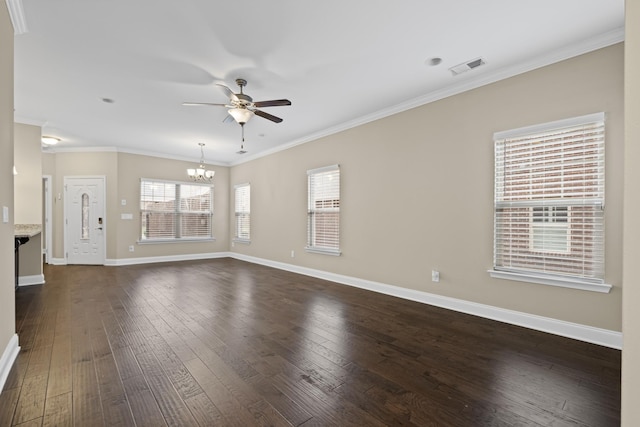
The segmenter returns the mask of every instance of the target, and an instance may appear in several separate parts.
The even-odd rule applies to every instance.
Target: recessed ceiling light
[[[435,66],[439,65],[442,61],[442,58],[438,57],[433,57],[431,58],[426,60],[425,62],[430,66]]]
[[[101,99],[103,102],[108,103],[110,104],[116,102],[112,99],[110,98],[106,98],[106,97]]]
[[[60,139],[55,137],[49,136],[42,136],[41,138],[41,142],[46,145],[56,145],[59,141],[60,143]]]

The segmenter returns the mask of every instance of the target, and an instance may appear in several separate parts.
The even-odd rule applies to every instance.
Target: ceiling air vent
[[[465,72],[476,68],[487,63],[483,58],[478,58],[473,60],[467,61],[463,63],[450,68],[449,69],[454,77],[455,76]]]

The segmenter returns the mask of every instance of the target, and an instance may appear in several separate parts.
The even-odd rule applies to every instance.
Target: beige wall
[[[623,120],[623,46],[619,44],[445,99],[231,168],[231,186],[244,182],[251,182],[251,245],[234,244],[234,252],[490,305],[616,331],[621,331],[621,303]],[[614,286],[610,294],[605,294],[489,278],[487,271],[492,265],[493,229],[493,132],[592,113],[607,112],[606,159],[606,281]],[[337,163],[341,166],[341,257],[306,253],[306,170]],[[440,270],[441,282],[433,283],[430,279],[432,269]]]
[[[640,392],[640,234],[640,225],[638,219],[640,208],[640,60],[640,28],[637,24],[640,20],[640,1],[626,1],[625,62],[625,137],[624,242],[623,278],[625,284],[623,297],[623,322],[624,344],[622,355],[622,426],[633,427],[640,425],[640,409],[638,405],[638,396]]]
[[[14,230],[14,221],[13,210],[14,205],[13,168],[14,151],[13,143],[13,28],[11,24],[5,2],[0,2],[0,358],[2,357],[10,340],[15,333],[14,254],[13,242]],[[10,217],[8,223],[2,222],[2,206],[9,209]]]
[[[16,224],[42,224],[42,167],[41,128],[37,126],[15,123],[14,128],[14,163],[19,174],[14,177],[14,211]],[[43,271],[42,262],[42,242],[41,235],[32,237],[25,245],[20,248],[19,267],[20,276],[33,276],[42,275]]]
[[[65,176],[106,176],[106,190],[107,260],[120,260],[128,258],[200,254],[227,251],[229,239],[228,230],[228,167],[212,167],[216,172],[214,180],[214,231],[215,241],[203,242],[153,244],[138,244],[140,233],[139,187],[141,178],[149,178],[165,180],[186,181],[186,169],[194,163],[133,154],[112,152],[78,152],[72,153],[62,152],[60,153],[48,153],[43,156],[43,174],[53,176],[53,259],[64,259],[64,198],[63,181]],[[133,220],[121,219],[121,214],[133,214]],[[134,245],[134,253],[128,251],[130,245]],[[126,205],[122,206],[122,200],[126,200]]]
[[[188,162],[124,153],[118,153],[119,165],[118,211],[117,215],[118,227],[116,256],[118,259],[144,257],[193,254],[219,252],[227,251],[229,247],[228,222],[228,205],[229,169],[225,167],[208,166],[216,172],[214,179],[214,205],[213,234],[216,240],[212,242],[199,242],[159,244],[137,244],[141,231],[139,206],[140,188],[140,179],[145,178],[178,181],[187,181],[186,171],[187,167],[194,167],[194,162]],[[133,220],[120,220],[120,213],[133,213]],[[128,252],[129,245],[134,245],[135,253]],[[121,204],[122,198],[127,201],[126,207]]]
[[[16,123],[14,127],[14,163],[18,172],[14,179],[15,196],[14,201],[15,222],[19,224],[42,224],[42,170],[41,127]]]

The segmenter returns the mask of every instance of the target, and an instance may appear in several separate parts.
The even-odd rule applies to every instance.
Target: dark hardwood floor
[[[0,397],[0,426],[97,426],[101,425],[144,426],[256,426],[380,426],[384,425],[429,426],[618,426],[620,407],[620,351],[614,350],[487,320],[232,259],[213,260],[120,267],[45,266],[46,285],[19,289],[16,296],[17,328],[22,349]]]

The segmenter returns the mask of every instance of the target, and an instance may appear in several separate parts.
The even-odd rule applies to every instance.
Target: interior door
[[[105,259],[105,231],[106,227],[104,199],[105,181],[104,177],[64,177],[65,197],[65,251],[68,264],[83,264],[104,265]]]

